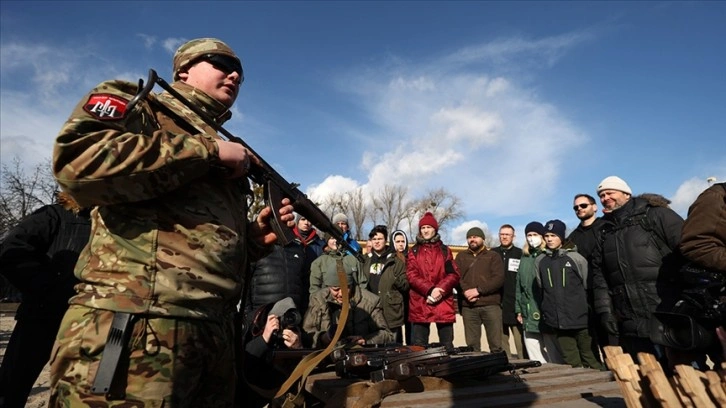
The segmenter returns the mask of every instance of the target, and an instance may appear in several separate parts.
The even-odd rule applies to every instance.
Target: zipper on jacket
[[[565,269],[563,266],[562,271],[562,286],[563,288],[566,286],[565,275],[566,277]]]
[[[554,287],[553,286],[552,280],[551,273],[549,266],[547,269],[548,277],[550,285],[550,287]]]

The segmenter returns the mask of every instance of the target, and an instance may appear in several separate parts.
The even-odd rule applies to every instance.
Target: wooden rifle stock
[[[360,263],[364,263],[365,259],[361,253],[354,248],[344,239],[343,232],[302,192],[298,189],[298,185],[287,181],[255,151],[248,144],[219,125],[205,112],[188,100],[171,86],[163,79],[158,76],[155,70],[150,69],[146,85],[143,84],[143,80],[139,80],[139,93],[127,104],[127,111],[131,112],[133,108],[140,100],[145,98],[153,88],[156,83],[195,113],[208,125],[224,136],[227,140],[244,146],[248,151],[259,159],[259,164],[252,162],[248,175],[250,179],[264,188],[264,198],[266,203],[272,210],[271,225],[280,245],[286,245],[296,238],[291,229],[281,223],[279,211],[282,199],[288,198],[296,212],[300,214],[321,230],[333,236],[341,246],[356,256]]]

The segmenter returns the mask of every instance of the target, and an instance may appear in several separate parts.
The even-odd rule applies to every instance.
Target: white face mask
[[[539,248],[542,242],[542,240],[540,236],[529,236],[531,237],[527,237],[527,242],[529,243],[530,247],[537,248]]]

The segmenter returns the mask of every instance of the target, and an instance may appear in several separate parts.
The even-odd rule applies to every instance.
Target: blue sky
[[[593,193],[598,182],[609,175],[618,175],[627,181],[635,193],[656,192],[673,200],[673,208],[685,217],[689,205],[707,185],[706,177],[726,178],[726,2],[151,2],[65,2],[1,1],[0,12],[0,160],[7,164],[17,154],[28,166],[50,157],[54,137],[79,99],[99,81],[118,78],[136,81],[153,68],[170,81],[172,52],[185,40],[207,36],[222,38],[242,57],[246,78],[227,129],[246,140],[258,153],[315,199],[361,186],[368,193],[391,183],[409,186],[411,196],[442,185],[461,198],[466,215],[443,233],[447,243],[462,244],[466,229],[477,224],[495,232],[502,223],[514,224],[521,244],[524,225],[533,220],[563,219],[570,230],[578,224],[571,207],[574,193]]]

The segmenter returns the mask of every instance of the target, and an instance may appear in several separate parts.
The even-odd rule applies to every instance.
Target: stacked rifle
[[[518,363],[510,363],[505,352],[493,353],[472,352],[467,348],[454,348],[448,349],[444,346],[425,348],[413,346],[393,346],[391,347],[369,348],[337,349],[333,351],[331,358],[335,365],[336,373],[340,378],[364,378],[374,382],[380,382],[384,380],[404,380],[416,376],[428,376],[448,378],[479,378],[506,371],[513,371],[521,368],[538,367],[542,364],[537,361],[530,361]]]

